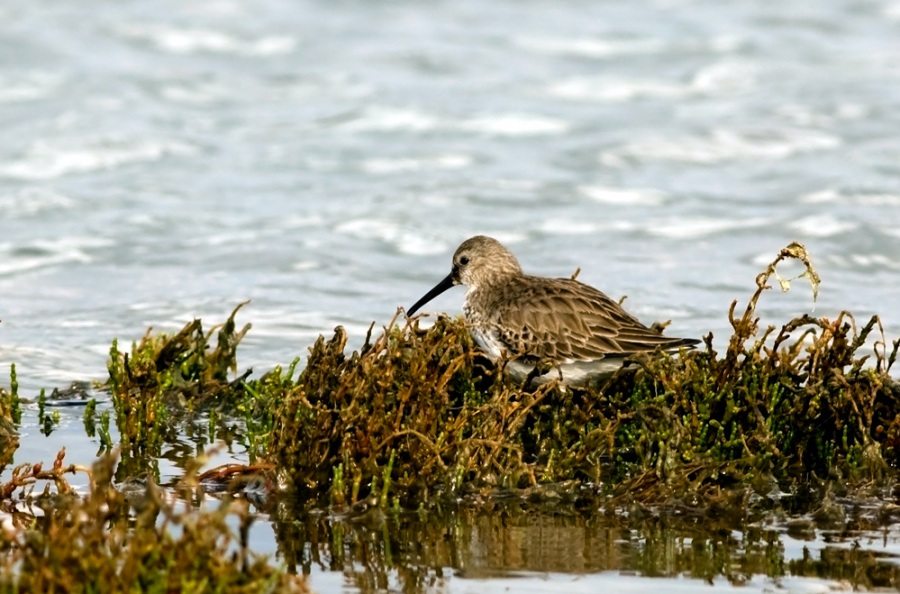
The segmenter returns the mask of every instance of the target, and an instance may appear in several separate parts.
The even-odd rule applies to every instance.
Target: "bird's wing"
[[[515,307],[508,306],[496,307],[499,338],[514,354],[547,359],[559,362],[587,361],[616,356],[620,357],[659,349],[670,350],[695,344],[697,340],[668,337],[644,325],[601,291],[572,279],[541,279],[526,277],[529,282],[522,283],[518,290],[510,293],[510,298],[514,298]]]

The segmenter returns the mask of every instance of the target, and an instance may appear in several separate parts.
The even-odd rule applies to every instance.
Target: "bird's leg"
[[[524,385],[529,387],[533,380],[544,375],[550,371],[555,367],[558,368],[560,380],[562,380],[562,370],[551,361],[546,359],[539,359],[535,364],[533,368],[526,377]]]

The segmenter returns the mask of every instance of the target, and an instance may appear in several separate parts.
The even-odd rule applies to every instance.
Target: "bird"
[[[450,273],[406,311],[410,318],[431,300],[458,284],[467,288],[463,310],[466,324],[474,340],[491,360],[506,360],[506,370],[517,381],[529,380],[541,385],[557,377],[566,385],[585,385],[596,379],[608,377],[624,366],[630,357],[642,354],[676,353],[700,343],[698,339],[669,337],[645,325],[600,290],[572,278],[550,278],[524,274],[516,257],[497,239],[479,234],[462,242],[453,255]]]

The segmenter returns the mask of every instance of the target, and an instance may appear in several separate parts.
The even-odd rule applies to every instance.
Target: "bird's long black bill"
[[[407,312],[407,316],[412,316],[424,305],[442,293],[454,286],[455,284],[453,277],[453,273],[451,273],[427,293],[410,308]]]

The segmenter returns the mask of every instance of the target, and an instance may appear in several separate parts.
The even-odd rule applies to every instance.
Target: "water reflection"
[[[530,579],[544,575],[567,574],[590,580],[592,574],[606,573],[645,578],[690,578],[721,586],[723,581],[735,587],[757,584],[764,575],[772,588],[785,577],[824,579],[857,589],[900,589],[900,533],[896,517],[888,524],[860,515],[837,531],[813,517],[791,522],[770,511],[751,518],[738,509],[734,514],[688,514],[677,511],[646,513],[589,509],[550,510],[514,504],[485,510],[466,507],[397,515],[374,512],[352,517],[338,517],[321,513],[294,513],[286,503],[279,504],[273,515],[280,559],[293,571],[311,575],[314,590],[317,575],[340,572],[347,590],[366,592],[386,591],[423,592],[452,590],[458,580],[509,578]],[[667,588],[671,581],[658,581],[651,586]]]

